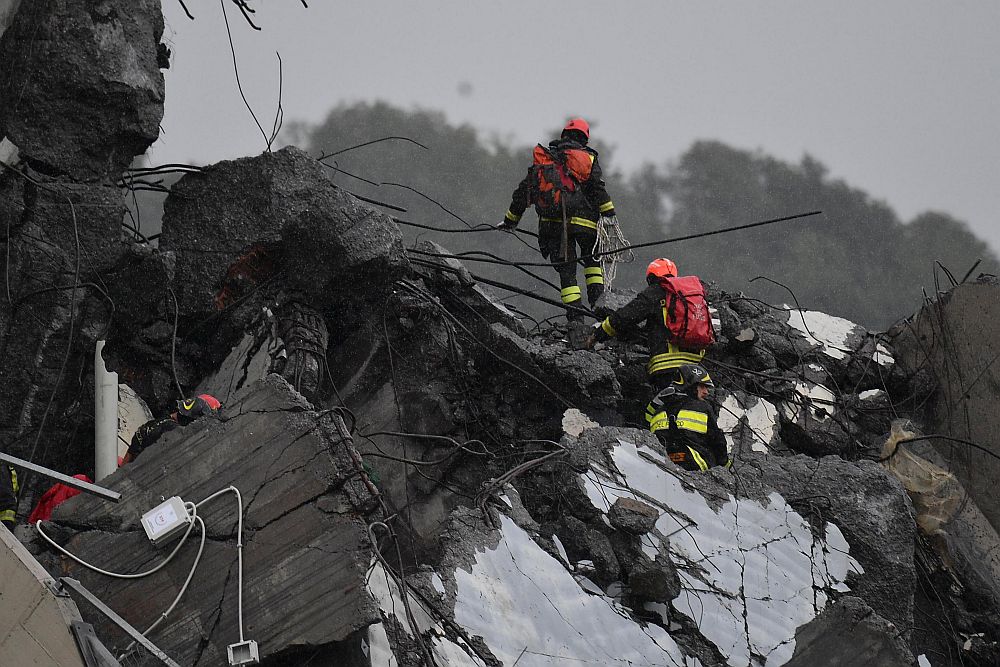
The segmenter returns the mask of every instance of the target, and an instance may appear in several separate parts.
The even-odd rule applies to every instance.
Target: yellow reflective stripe
[[[708,418],[706,414],[689,410],[680,410],[677,415],[675,421],[679,429],[687,430],[701,434],[707,433],[708,429]]]
[[[505,219],[514,222],[520,222],[521,216],[515,214],[508,209],[505,214]]]
[[[666,412],[661,412],[650,418],[649,417],[650,431],[655,433],[659,430],[664,430],[669,429],[669,418]]]
[[[16,514],[15,510],[4,510],[0,512],[0,521],[11,522],[15,522],[16,518]]]
[[[569,223],[590,229],[597,230],[597,222],[581,217],[574,216],[569,218]],[[540,222],[555,223],[562,223],[562,218],[547,217],[540,218]]]
[[[561,289],[561,298],[564,303],[572,303],[581,299],[581,288],[578,286],[569,286]]]
[[[701,471],[706,471],[710,468],[707,463],[704,459],[694,448],[688,447],[688,449],[697,465]]]
[[[599,265],[594,267],[584,267],[584,275],[588,276],[595,275],[603,275],[603,269]]]
[[[19,490],[19,484],[18,477],[16,472],[13,468],[9,468],[12,484],[14,495],[18,494]]]
[[[616,332],[612,325],[610,321],[610,317],[608,317],[602,322],[601,327],[605,334],[611,337],[615,337]]]
[[[688,353],[680,352],[659,354],[652,356],[647,366],[648,373],[652,373],[668,369],[673,369],[685,364],[698,363],[703,359],[704,351],[700,353]]]
[[[595,160],[595,155],[588,153],[587,154],[590,159],[590,160],[592,164]]]
[[[587,285],[598,284],[604,284],[604,278],[600,274],[595,276],[587,276],[585,281]]]
[[[614,203],[610,200],[599,206],[599,212],[604,213],[610,210],[614,209]]]

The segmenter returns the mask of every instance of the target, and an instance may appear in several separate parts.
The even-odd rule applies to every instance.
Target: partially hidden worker
[[[730,464],[726,440],[717,423],[716,413],[707,400],[714,383],[706,370],[696,363],[680,366],[678,381],[658,392],[647,407],[647,418],[650,428],[667,450],[669,459],[685,470],[694,471],[705,471],[712,467]]]
[[[14,468],[0,461],[0,522],[8,529],[13,531],[16,522],[17,496],[19,489],[17,475]]]
[[[138,428],[132,438],[127,452],[122,462],[123,465],[132,462],[146,449],[166,433],[180,427],[186,426],[201,417],[215,413],[222,405],[214,396],[207,394],[201,394],[193,398],[177,401],[177,409],[167,417],[151,420],[145,423]]]
[[[604,278],[600,260],[592,256],[597,242],[597,228],[601,217],[615,217],[615,206],[607,192],[597,152],[587,145],[590,139],[590,126],[583,118],[573,118],[562,130],[560,138],[550,142],[547,147],[539,144],[535,147],[532,165],[513,193],[510,205],[498,229],[508,231],[515,230],[528,206],[534,206],[539,218],[539,252],[551,261],[560,278],[561,300],[567,307],[567,320],[580,321],[583,314],[575,308],[581,302],[582,294],[577,278],[577,263],[582,261],[589,303],[593,306],[604,291]]]

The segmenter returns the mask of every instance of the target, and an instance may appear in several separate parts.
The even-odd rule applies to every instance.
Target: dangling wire
[[[598,225],[598,238],[594,253],[596,256],[600,257],[605,287],[610,289],[616,274],[616,263],[630,263],[635,260],[635,256],[628,241],[624,236],[616,216],[607,217],[601,216]]]

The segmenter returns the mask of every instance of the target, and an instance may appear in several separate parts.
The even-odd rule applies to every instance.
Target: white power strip
[[[186,530],[193,520],[184,503],[178,496],[173,496],[143,515],[141,521],[148,538],[156,546],[162,545],[176,537]]]
[[[252,640],[248,640],[228,646],[228,655],[229,665],[232,667],[251,664],[259,664],[259,650],[256,641]]]

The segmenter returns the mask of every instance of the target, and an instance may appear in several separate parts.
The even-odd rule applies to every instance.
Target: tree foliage
[[[885,327],[919,307],[922,288],[933,291],[936,259],[960,278],[978,258],[984,259],[979,271],[997,271],[997,256],[961,222],[943,213],[927,212],[905,225],[888,205],[829,175],[822,163],[808,155],[795,165],[756,151],[740,150],[715,141],[699,141],[672,163],[648,164],[628,175],[616,170],[609,151],[601,151],[607,182],[626,235],[636,244],[818,209],[823,216],[637,251],[637,262],[619,269],[618,286],[641,286],[646,263],[658,255],[676,259],[683,273],[695,273],[731,291],[743,291],[774,302],[792,302],[787,290],[765,281],[749,281],[764,275],[789,287],[803,306],[841,315],[873,328]],[[404,109],[378,102],[338,106],[317,127],[297,129],[313,155],[329,154],[387,136],[404,136],[426,147],[396,138],[345,151],[327,160],[333,181],[359,195],[407,208],[398,218],[459,231],[478,225],[494,226],[503,216],[512,191],[530,163],[530,147],[483,135],[468,125],[452,125],[441,112]],[[422,238],[436,240],[454,252],[485,251],[518,262],[542,262],[529,239],[491,231],[449,234],[404,227],[409,242]],[[556,291],[513,267],[469,261],[472,272],[556,298]],[[508,302],[539,317],[557,314],[559,309],[512,295]],[[555,272],[544,266],[527,269],[554,283]],[[534,231],[533,215],[528,214],[520,227]]]

